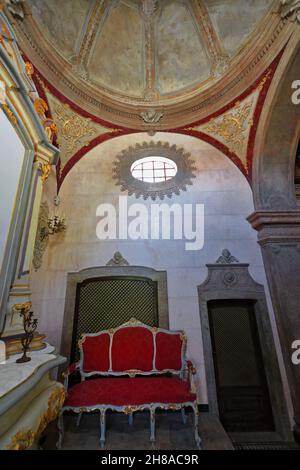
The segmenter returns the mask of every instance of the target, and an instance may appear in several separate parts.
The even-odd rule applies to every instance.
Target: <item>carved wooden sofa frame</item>
[[[201,440],[198,431],[198,410],[194,377],[196,371],[192,363],[186,359],[186,335],[181,331],[171,331],[146,325],[133,319],[119,327],[92,334],[84,334],[79,342],[80,360],[76,363],[69,366],[68,370],[64,373],[66,398],[58,419],[59,439],[56,447],[61,448],[64,434],[63,419],[64,412],[71,411],[78,414],[78,426],[83,412],[90,412],[99,411],[100,417],[100,445],[104,448],[105,440],[105,425],[106,411],[111,410],[126,413],[132,419],[132,415],[135,411],[150,409],[150,441],[155,443],[155,409],[176,410],[181,410],[184,423],[186,422],[185,407],[192,407],[194,414],[194,435],[197,447],[201,447]],[[81,382],[73,386],[68,391],[68,377],[76,370],[80,372]],[[85,379],[96,376],[102,376],[97,378]]]

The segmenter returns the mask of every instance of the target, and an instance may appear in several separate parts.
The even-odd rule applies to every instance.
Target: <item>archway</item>
[[[300,132],[300,104],[296,104],[292,97],[296,81],[300,76],[300,54],[299,35],[294,35],[287,46],[269,92],[255,144],[255,156],[253,172],[253,188],[254,204],[256,212],[247,217],[249,221],[258,232],[258,239],[262,249],[264,263],[272,299],[294,408],[295,434],[300,437],[300,366],[293,363],[291,357],[297,340],[300,338],[300,319],[299,315],[300,301],[299,293],[300,275],[300,213],[296,200],[294,181],[295,158]]]

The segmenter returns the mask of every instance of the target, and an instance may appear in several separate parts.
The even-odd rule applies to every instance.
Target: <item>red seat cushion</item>
[[[196,400],[196,394],[190,392],[188,383],[176,377],[143,377],[131,378],[123,377],[121,378],[100,378],[88,380],[75,385],[69,389],[64,406],[77,407],[81,407],[97,405],[112,405],[116,406],[133,405],[139,405],[151,403],[177,403],[192,402]]]
[[[149,371],[153,370],[153,356],[154,350],[153,337],[153,333],[144,327],[129,327],[127,328],[122,328],[114,333],[112,345],[112,370],[115,371],[120,372],[132,370]]]
[[[83,354],[83,369],[85,372],[98,371],[105,371],[105,372],[109,370],[109,358],[110,336],[108,333],[104,333],[95,336],[91,336],[87,335],[84,339],[82,344]]]
[[[173,370],[177,371],[181,370],[182,366],[182,341],[180,333],[176,334],[172,334],[163,332],[158,332],[156,335],[156,369],[160,371],[165,370]]]

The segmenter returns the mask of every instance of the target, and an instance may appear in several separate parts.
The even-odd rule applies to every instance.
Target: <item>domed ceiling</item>
[[[207,86],[209,80],[216,78],[229,66],[232,59],[241,50],[272,4],[272,0],[206,0],[200,1],[142,0],[28,0],[32,8],[32,14],[42,35],[46,37],[59,55],[72,66],[73,71],[85,80],[109,93],[148,101],[180,94],[201,87]]]
[[[22,19],[14,17],[14,26],[21,49],[33,64],[38,75],[47,87],[52,87],[61,95],[89,114],[112,124],[130,129],[144,129],[150,126],[166,129],[173,129],[206,117],[221,109],[238,96],[261,76],[287,42],[289,22],[280,15],[281,0],[21,0],[25,10]]]
[[[288,0],[7,0],[5,10],[9,15],[26,63],[26,72],[37,88],[40,96],[35,106],[43,106],[44,119],[52,119],[57,133],[55,144],[60,147],[60,158],[57,170],[58,189],[74,165],[91,149],[105,141],[123,135],[145,131],[151,136],[161,131],[192,136],[205,141],[219,149],[234,162],[250,182],[256,137],[269,90],[275,83],[275,75],[282,65],[299,32],[297,21],[298,1]]]

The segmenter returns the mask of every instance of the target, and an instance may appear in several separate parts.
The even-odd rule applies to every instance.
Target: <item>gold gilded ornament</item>
[[[37,98],[34,102],[34,107],[36,111],[39,116],[44,118],[45,116],[45,114],[48,110],[48,106],[46,102],[41,98]]]
[[[2,105],[2,107],[9,120],[13,125],[17,125],[17,119],[16,117],[7,104]]]
[[[41,178],[43,183],[45,183],[47,180],[50,174],[51,170],[51,165],[48,163],[42,163],[41,166],[42,175]]]
[[[69,154],[75,153],[83,144],[82,140],[86,137],[93,136],[96,132],[96,128],[90,126],[90,119],[85,119],[80,116],[75,114],[71,111],[69,107],[60,105],[55,108],[56,119],[60,122],[61,134],[65,141],[66,147],[66,153]]]
[[[27,77],[31,80],[32,78],[33,73],[34,75],[34,68],[31,62],[27,61],[26,63],[25,61],[25,70]]]
[[[232,112],[226,114],[219,120],[212,120],[202,129],[210,134],[220,137],[224,140],[231,151],[238,153],[241,151],[246,138],[246,134],[248,127],[251,123],[248,119],[252,109],[253,102],[244,104],[243,106],[238,102],[237,102]]]

